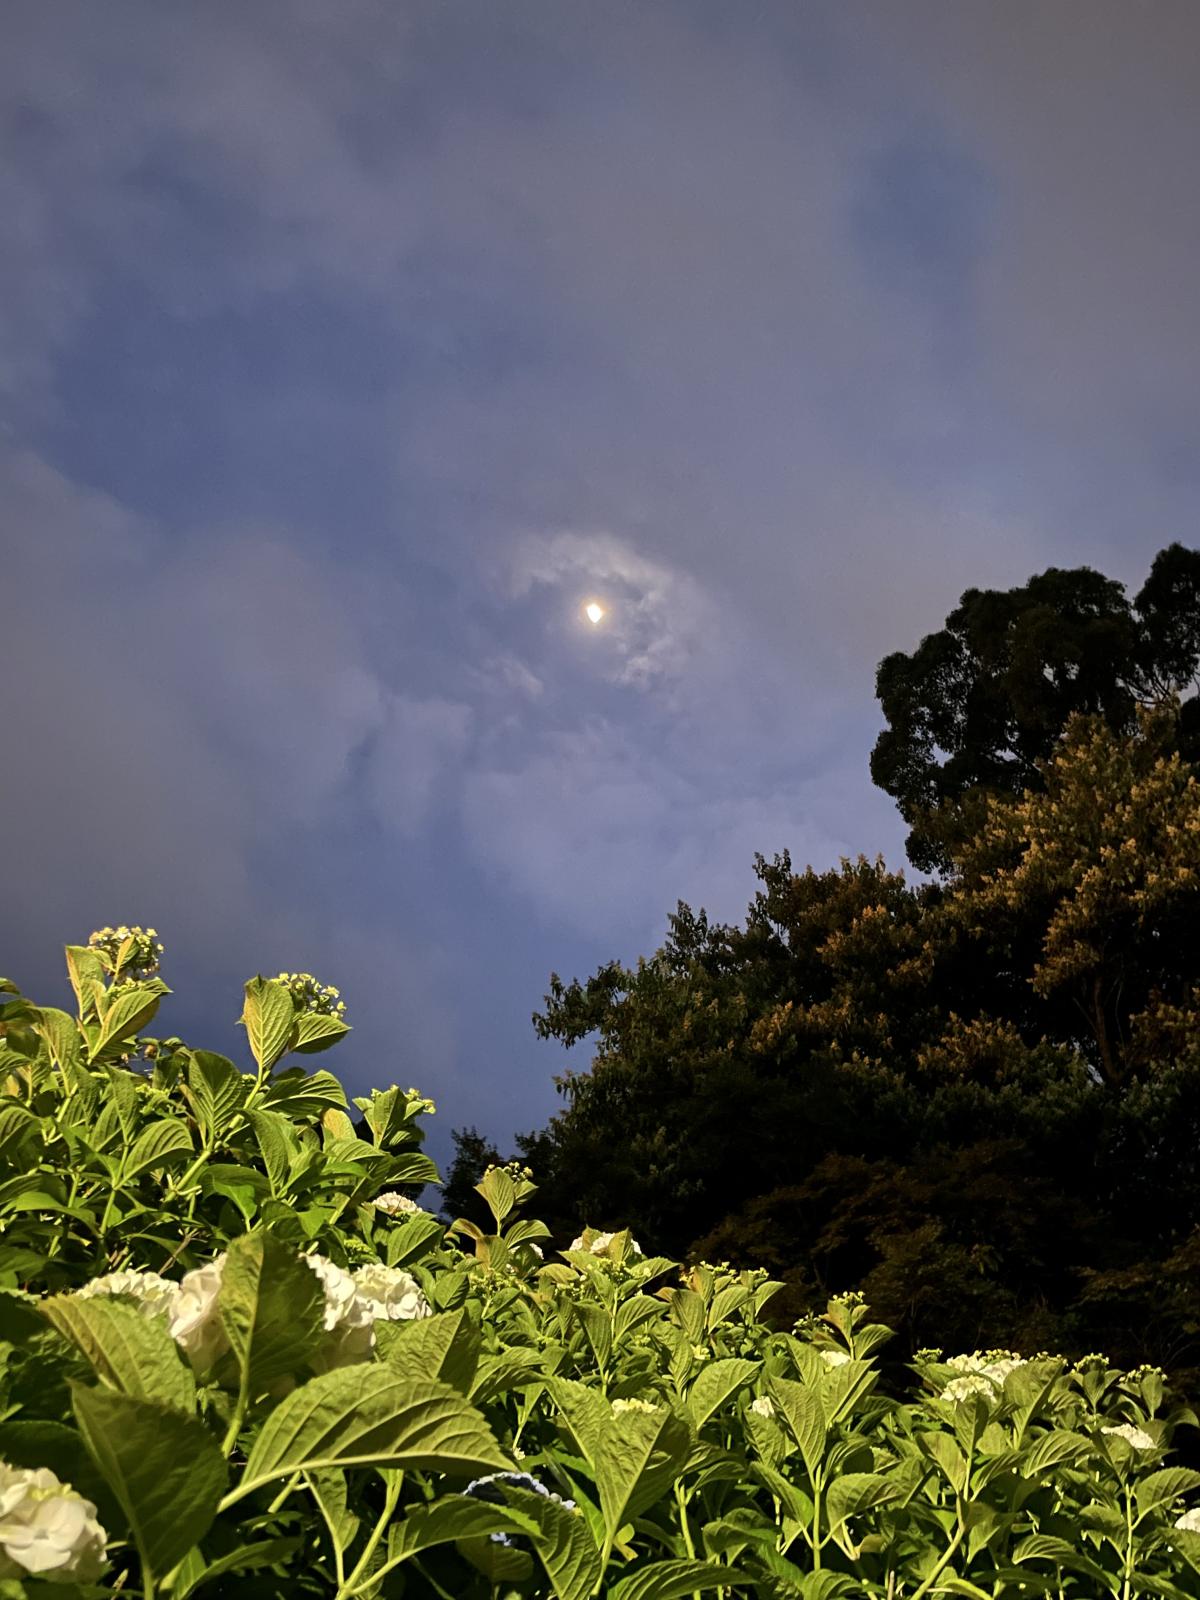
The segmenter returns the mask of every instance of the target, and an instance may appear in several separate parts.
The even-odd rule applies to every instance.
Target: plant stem
[[[966,1532],[966,1527],[964,1518],[962,1496],[956,1494],[956,1507],[959,1525],[950,1543],[933,1571],[913,1594],[912,1600],[919,1600],[930,1591],[931,1587],[944,1569],[949,1563],[958,1547],[962,1542]]]
[[[340,1586],[336,1600],[349,1600],[356,1592],[356,1586],[364,1575],[366,1568],[391,1520],[400,1496],[404,1473],[396,1471],[387,1482],[383,1509],[369,1538],[348,1580]]]

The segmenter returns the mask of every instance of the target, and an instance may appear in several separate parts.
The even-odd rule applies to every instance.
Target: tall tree
[[[895,652],[879,663],[876,690],[887,723],[870,757],[873,780],[895,799],[910,830],[908,856],[920,870],[946,873],[955,843],[973,835],[987,794],[1015,795],[1040,783],[1039,766],[1051,753],[1072,713],[1098,713],[1114,731],[1130,732],[1138,706],[1161,705],[1178,696],[1184,703],[1178,726],[1181,750],[1190,761],[1200,756],[1200,701],[1193,696],[1200,672],[1200,552],[1173,543],[1156,556],[1145,584],[1130,603],[1122,585],[1086,567],[1049,570],[1008,591],[968,589],[942,629],[925,637],[913,653]]]

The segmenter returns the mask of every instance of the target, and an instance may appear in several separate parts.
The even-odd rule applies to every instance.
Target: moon
[[[604,607],[594,600],[583,606],[584,615],[593,626],[598,626],[606,614]]]

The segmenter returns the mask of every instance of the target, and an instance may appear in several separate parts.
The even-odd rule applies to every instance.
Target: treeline
[[[716,925],[681,902],[661,950],[631,967],[613,961],[582,982],[553,977],[535,1029],[570,1046],[592,1040],[591,1066],[558,1080],[566,1105],[548,1126],[516,1141],[540,1186],[538,1209],[565,1242],[582,1224],[631,1228],[657,1251],[764,1267],[788,1284],[777,1305],[786,1320],[856,1287],[911,1352],[924,1346],[1106,1352],[1122,1366],[1152,1360],[1192,1386],[1200,1376],[1200,708],[1200,551],[1164,549],[1136,597],[1091,569],[1051,570],[1008,592],[969,591],[938,633],[881,663],[876,686],[886,721],[870,767],[910,824],[909,859],[931,877],[915,883],[864,856],[829,871],[795,871],[787,854],[755,861],[760,886],[742,925]],[[496,1152],[471,1128],[458,1131],[446,1210],[470,1215],[471,1185]]]

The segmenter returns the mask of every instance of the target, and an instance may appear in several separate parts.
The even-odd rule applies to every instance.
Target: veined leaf
[[[607,1532],[613,1538],[624,1523],[658,1498],[674,1483],[686,1458],[690,1442],[687,1423],[665,1408],[653,1413],[629,1412],[622,1414],[619,1425],[609,1416],[596,1449],[595,1477]]]
[[[534,1546],[546,1570],[558,1600],[584,1600],[592,1594],[601,1577],[602,1568],[600,1554],[584,1516],[557,1501],[515,1485],[505,1484],[503,1490],[508,1504],[535,1525]]]
[[[291,1049],[298,1053],[312,1054],[330,1048],[350,1031],[350,1026],[333,1015],[311,1012],[303,1012],[296,1016],[292,1038]]]
[[[299,1154],[299,1147],[291,1120],[280,1112],[268,1110],[252,1110],[247,1114],[261,1153],[273,1197],[283,1197],[287,1190],[294,1166]]]
[[[1160,1506],[1167,1505],[1200,1486],[1200,1472],[1190,1469],[1175,1467],[1163,1469],[1151,1474],[1137,1484],[1135,1492],[1136,1503],[1140,1515],[1144,1516]]]
[[[361,1466],[418,1468],[450,1474],[515,1469],[505,1458],[481,1415],[457,1391],[442,1383],[410,1379],[381,1366],[344,1368],[313,1378],[292,1393],[268,1417],[252,1449],[241,1483],[230,1497],[228,1504],[275,1478],[303,1470]]]
[[[108,1049],[133,1037],[151,1020],[157,1011],[161,996],[170,992],[159,980],[154,979],[147,982],[134,984],[111,991],[100,1021],[99,1031],[90,1051],[89,1059],[94,1062]]]
[[[693,1560],[667,1560],[649,1563],[620,1580],[609,1590],[610,1600],[685,1600],[695,1593],[749,1581],[731,1567]]]
[[[278,1377],[289,1375],[302,1368],[323,1336],[324,1289],[316,1274],[294,1250],[270,1235],[258,1233],[239,1238],[230,1243],[222,1276],[218,1311],[231,1347],[252,1396]]]
[[[811,1477],[822,1459],[827,1433],[824,1414],[813,1386],[768,1375],[766,1386],[778,1413],[795,1440]]]
[[[465,1395],[469,1395],[479,1361],[481,1336],[463,1309],[403,1322],[379,1324],[376,1331],[380,1352],[390,1368],[399,1375],[415,1379],[438,1379]]]
[[[1044,1435],[1034,1444],[1019,1465],[1019,1469],[1023,1476],[1030,1478],[1041,1476],[1047,1469],[1068,1462],[1075,1464],[1092,1455],[1095,1449],[1093,1442],[1081,1435],[1070,1431],[1055,1431]]]
[[[701,1369],[687,1396],[687,1407],[694,1425],[699,1428],[739,1389],[753,1380],[761,1367],[760,1362],[737,1358],[726,1358],[705,1364]]]
[[[260,975],[246,983],[244,1007],[240,1022],[246,1029],[251,1050],[261,1072],[268,1072],[287,1050],[295,1017],[295,1010],[290,991],[277,981],[265,979]]]
[[[240,1107],[248,1091],[248,1084],[234,1063],[224,1056],[213,1052],[196,1050],[191,1053],[186,1076],[186,1092],[207,1144],[210,1148],[216,1144],[234,1114]]]
[[[872,1473],[847,1473],[834,1480],[829,1487],[826,1498],[826,1511],[831,1528],[875,1506],[899,1499],[901,1489],[886,1476]]]
[[[465,1538],[485,1537],[494,1532],[521,1532],[532,1535],[537,1529],[529,1519],[503,1506],[456,1494],[409,1510],[402,1520],[398,1518],[388,1530],[388,1559],[404,1561],[426,1549]]]
[[[159,1578],[169,1572],[206,1533],[215,1516],[226,1481],[226,1466],[215,1440],[201,1422],[166,1406],[103,1389],[91,1389],[72,1384],[74,1414],[92,1459],[123,1508],[145,1568]]]
[[[185,1600],[215,1578],[229,1573],[258,1570],[275,1565],[285,1560],[303,1546],[303,1539],[298,1537],[277,1537],[253,1542],[242,1546],[216,1559],[205,1558],[195,1546],[175,1570],[170,1587],[171,1600]]]
[[[158,1402],[178,1412],[193,1414],[195,1409],[195,1385],[191,1371],[181,1358],[164,1316],[145,1317],[138,1308],[111,1297],[60,1295],[43,1301],[40,1310],[47,1321],[82,1352],[104,1384],[126,1396]]]
[[[142,1130],[121,1163],[121,1183],[128,1182],[145,1172],[165,1166],[178,1157],[192,1154],[191,1137],[183,1121],[176,1118],[163,1118],[150,1123]]]

